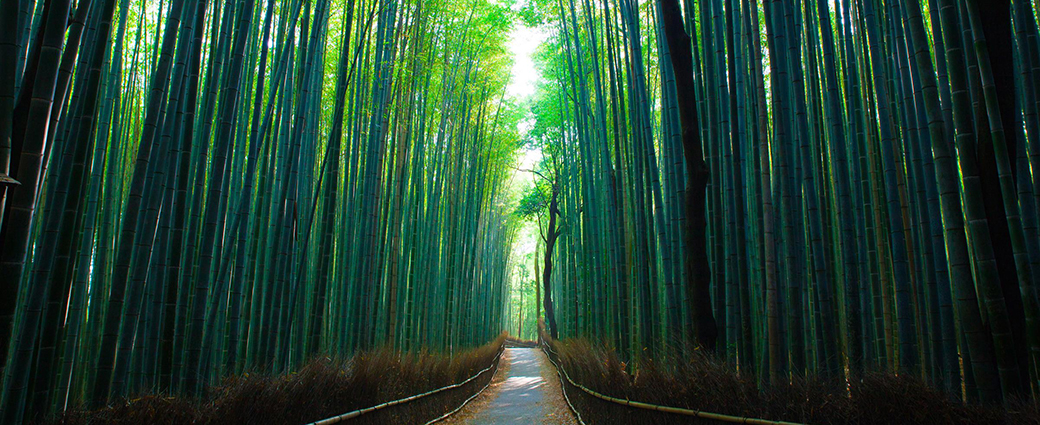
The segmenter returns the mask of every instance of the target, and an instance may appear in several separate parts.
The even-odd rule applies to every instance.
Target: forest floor
[[[578,424],[562,396],[560,383],[553,368],[542,351],[534,348],[507,348],[500,362],[500,367],[488,388],[461,411],[441,423],[455,425],[545,424],[560,425]]]
[[[574,381],[596,392],[621,399],[734,416],[739,419],[750,418],[818,425],[884,425],[903,424],[926,425],[997,425],[1040,424],[1040,404],[1026,399],[1012,399],[1002,406],[986,406],[960,403],[918,379],[871,371],[850,382],[822,379],[811,376],[760,386],[754,379],[738,374],[733,366],[710,356],[696,353],[663,368],[648,359],[633,373],[612,349],[580,339],[553,340],[543,333],[543,338],[554,353],[553,358]],[[637,408],[599,399],[569,384],[566,389],[571,403],[587,424],[639,425],[720,424],[724,422]]]
[[[225,425],[240,424],[299,425],[422,393],[464,381],[492,365],[492,369],[459,387],[384,409],[375,410],[350,420],[351,425],[422,424],[456,408],[490,382],[504,358],[494,361],[505,342],[505,333],[489,344],[449,356],[422,351],[417,353],[392,352],[386,349],[359,353],[351,357],[335,359],[319,355],[295,371],[279,374],[269,374],[254,372],[228,377],[198,397],[171,396],[163,393],[147,393],[114,401],[111,405],[99,410],[70,410],[61,415],[42,422],[52,425],[87,425],[100,424],[123,425]]]

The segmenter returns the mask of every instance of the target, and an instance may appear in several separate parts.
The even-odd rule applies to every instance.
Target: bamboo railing
[[[564,369],[551,358],[548,354],[557,355],[543,340],[542,347],[547,351],[547,356],[557,369],[570,384],[599,399],[631,407],[668,413],[692,416],[700,418],[725,422],[758,425],[806,425],[801,423],[794,422],[778,421],[729,415],[676,407],[658,405],[613,397],[599,393],[573,381]],[[571,406],[577,416],[577,411]],[[564,390],[565,398],[567,392]]]
[[[306,425],[328,425],[337,423],[360,416],[367,413],[405,403],[443,391],[460,387],[476,379],[494,367],[498,362],[505,348],[498,351],[498,353],[489,366],[464,381],[401,399],[385,402],[374,406],[356,410],[310,423]],[[466,404],[487,387],[487,385],[465,401],[460,407],[447,414],[428,422],[428,424],[438,421],[458,411]]]

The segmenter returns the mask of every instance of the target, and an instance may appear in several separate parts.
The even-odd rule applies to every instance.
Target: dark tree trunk
[[[545,238],[546,246],[544,254],[544,265],[542,279],[544,297],[543,302],[546,318],[546,322],[551,338],[558,339],[558,330],[555,318],[553,303],[551,295],[551,290],[550,279],[553,267],[552,260],[552,255],[555,243],[559,235],[556,226],[556,218],[558,211],[558,191],[554,183],[553,191],[549,207],[549,222]]]
[[[693,318],[691,340],[703,349],[711,352],[715,351],[718,333],[710,299],[710,272],[706,249],[706,224],[705,211],[708,170],[703,158],[696,107],[695,88],[693,78],[692,53],[689,36],[685,32],[681,10],[677,0],[660,0],[665,34],[671,53],[672,64],[674,71],[682,135],[683,152],[686,160],[687,178],[687,194],[685,204],[687,220],[683,232],[687,248],[685,264],[686,270],[686,289]]]
[[[1019,289],[1019,281],[1005,203],[999,180],[996,155],[989,130],[979,132],[978,157],[983,187],[983,198],[1000,276],[1002,290],[1010,318],[1015,345],[1014,356],[1018,362],[1019,370],[1025,370],[1028,363],[1024,306]],[[1014,70],[1012,51],[1011,6],[1008,0],[992,0],[978,6],[996,90],[1004,139],[1011,171],[1015,174],[1017,131],[1012,131],[1022,123],[1016,123],[1015,105]],[[989,128],[985,106],[981,103],[977,112],[979,129]],[[1017,391],[1023,391],[1028,387],[1023,380],[1009,385]],[[981,88],[977,95],[980,100],[984,97]]]

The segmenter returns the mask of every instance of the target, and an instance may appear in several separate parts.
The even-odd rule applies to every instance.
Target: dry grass
[[[497,397],[502,388],[503,383],[507,380],[512,361],[510,352],[507,350],[503,353],[495,372],[495,374],[487,389],[480,394],[458,412],[438,423],[438,425],[460,425],[469,423],[480,412],[488,408]]]
[[[506,345],[511,347],[534,348],[538,346],[538,341],[532,340],[524,340],[508,336],[506,339]]]
[[[228,378],[219,386],[209,389],[203,398],[193,400],[155,395],[147,395],[123,401],[115,406],[95,411],[72,411],[51,422],[55,424],[111,424],[126,425],[149,424],[252,424],[256,423],[298,425],[428,391],[463,381],[489,365],[505,342],[504,334],[491,343],[453,357],[427,353],[405,354],[384,350],[360,354],[345,360],[335,360],[325,357],[315,359],[296,372],[277,376],[250,374]],[[450,411],[489,382],[493,375],[493,370],[463,386],[399,405],[372,412],[351,420],[352,424],[421,423]]]
[[[797,379],[789,384],[773,384],[760,389],[755,381],[739,376],[729,365],[701,354],[693,354],[680,364],[667,369],[645,360],[636,373],[630,374],[614,352],[584,340],[548,341],[558,355],[558,361],[574,380],[594,391],[617,398],[738,416],[816,424],[1040,424],[1040,407],[1034,402],[1011,402],[1006,409],[956,403],[919,380],[885,374],[868,374],[860,381],[846,386],[844,382],[815,380],[811,378]],[[680,424],[709,422],[691,417],[628,407],[598,399],[567,383],[567,393],[585,421],[596,424]]]

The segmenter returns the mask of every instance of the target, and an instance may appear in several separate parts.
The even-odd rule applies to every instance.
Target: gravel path
[[[563,398],[557,376],[552,366],[540,350],[532,348],[507,348],[500,363],[500,367],[489,388],[461,411],[443,423],[448,424],[487,425],[514,424],[565,424],[569,425],[577,423]]]

